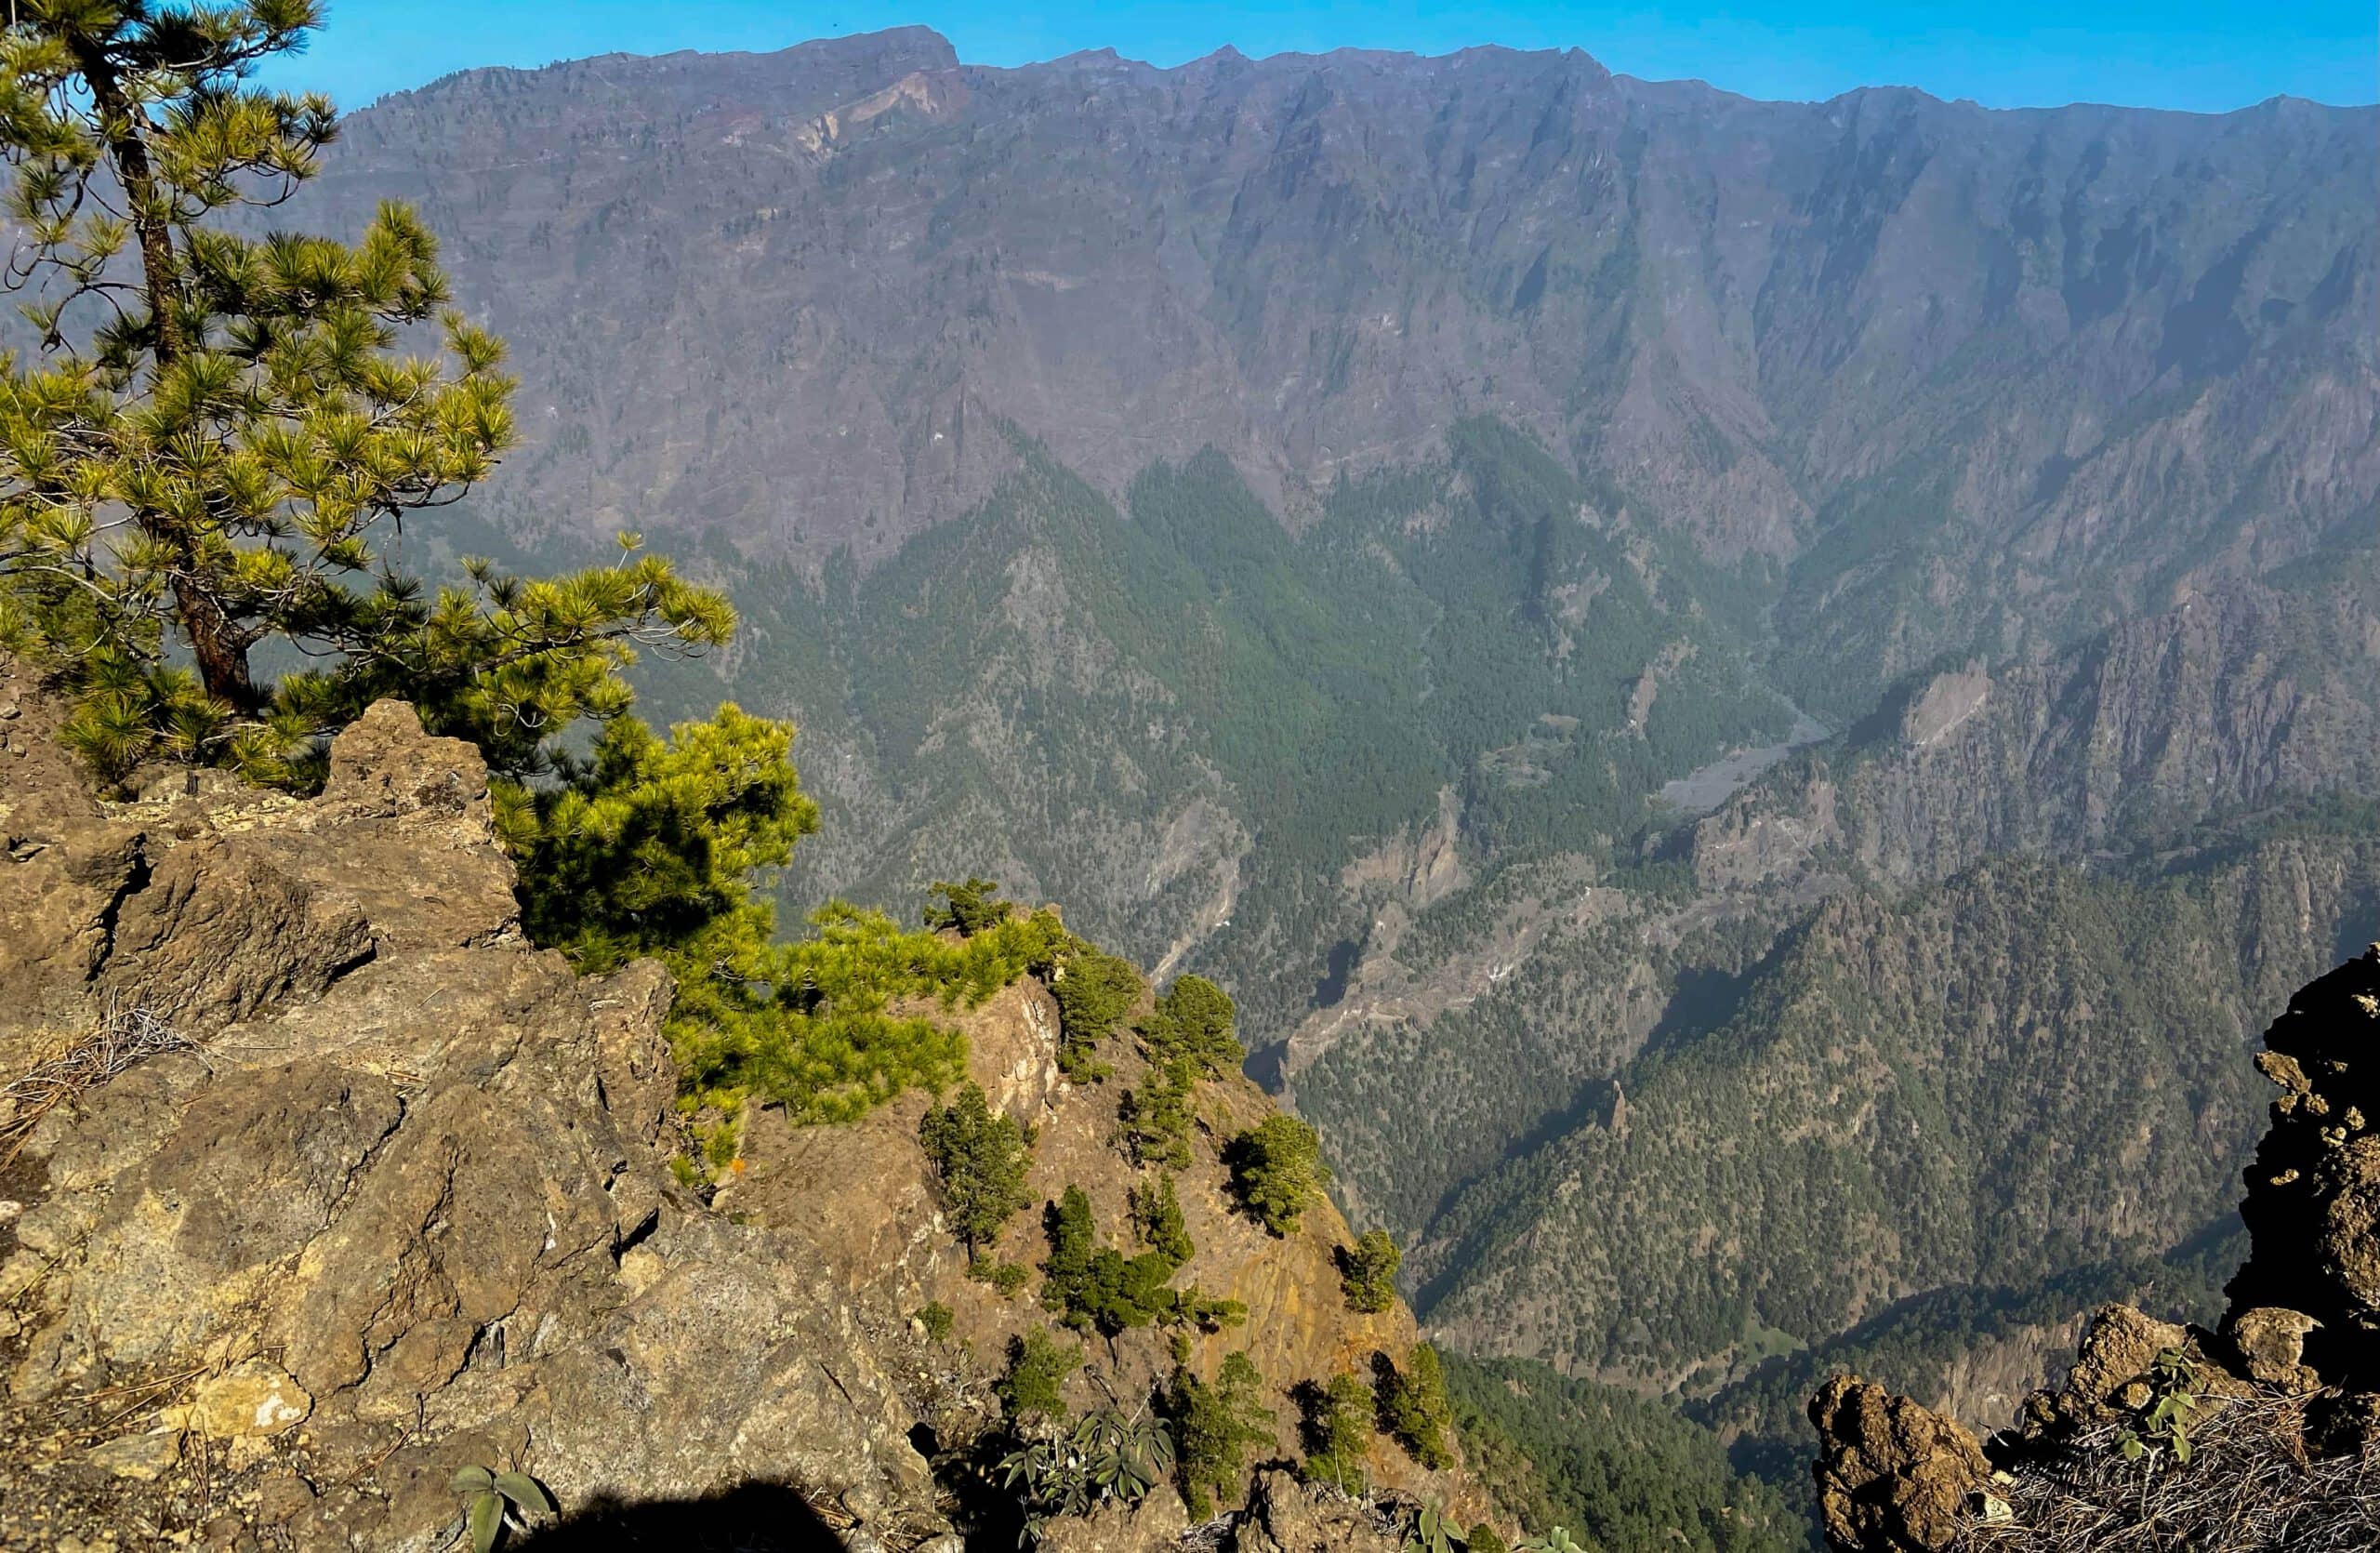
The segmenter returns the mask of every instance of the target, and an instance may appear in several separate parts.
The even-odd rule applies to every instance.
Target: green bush
[[[1195,1255],[1195,1247],[1186,1228],[1172,1174],[1161,1173],[1152,1180],[1134,1186],[1130,1196],[1135,1229],[1140,1241],[1149,1250],[1170,1258],[1177,1268]]]
[[[1311,1125],[1284,1114],[1276,1114],[1255,1128],[1237,1136],[1227,1152],[1233,1184],[1245,1208],[1276,1236],[1285,1236],[1296,1229],[1306,1208],[1318,1199],[1330,1175],[1321,1161],[1318,1138]]]
[[[945,1207],[953,1229],[972,1256],[993,1241],[1009,1218],[1032,1201],[1025,1184],[1030,1161],[1017,1122],[1003,1113],[993,1112],[982,1089],[970,1081],[951,1105],[930,1108],[920,1122],[920,1141],[936,1174]]]
[[[1090,1203],[1078,1187],[1069,1186],[1046,1215],[1051,1254],[1043,1265],[1042,1304],[1071,1327],[1098,1331],[1107,1336],[1163,1320],[1196,1317],[1197,1311],[1184,1308],[1184,1295],[1169,1285],[1181,1260],[1157,1248],[1128,1258],[1114,1248],[1100,1246]]]
[[[1070,1343],[1060,1344],[1038,1326],[1011,1340],[1006,1369],[994,1387],[1007,1419],[1015,1424],[1038,1419],[1060,1423],[1068,1415],[1062,1390],[1064,1383],[1084,1361],[1079,1347]]]
[[[1197,976],[1183,976],[1157,1001],[1150,1017],[1140,1027],[1143,1042],[1153,1061],[1169,1063],[1177,1058],[1186,1058],[1213,1077],[1237,1070],[1247,1055],[1236,1034],[1236,1010],[1232,1000],[1212,983]]]
[[[913,1318],[920,1324],[930,1341],[939,1344],[948,1340],[954,1329],[955,1316],[951,1309],[940,1301],[933,1301],[913,1313]]]
[[[991,881],[972,876],[959,883],[938,881],[930,886],[930,899],[921,915],[926,929],[932,931],[954,931],[968,937],[1008,920],[1018,909],[1015,903],[997,897],[998,885]],[[933,904],[932,896],[940,897],[941,905]]]
[[[1189,1101],[1195,1071],[1187,1059],[1176,1058],[1151,1066],[1143,1082],[1122,1095],[1118,1108],[1120,1142],[1135,1165],[1187,1168],[1192,1161],[1190,1139],[1193,1122]]]
[[[1079,1082],[1105,1077],[1105,1069],[1095,1061],[1095,1051],[1141,996],[1144,984],[1130,962],[1104,952],[1085,941],[1073,939],[1057,964],[1051,989],[1060,1010],[1061,1029],[1060,1065],[1068,1077]]]

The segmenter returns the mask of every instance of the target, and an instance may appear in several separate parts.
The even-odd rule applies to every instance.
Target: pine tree
[[[1425,1342],[1414,1344],[1401,1370],[1381,1354],[1374,1358],[1381,1418],[1385,1428],[1421,1465],[1439,1470],[1452,1464],[1452,1456],[1446,1435],[1452,1422],[1451,1405],[1446,1389],[1443,1361],[1432,1346]]]
[[[1343,1289],[1350,1309],[1361,1313],[1380,1313],[1394,1307],[1395,1300],[1395,1280],[1401,1265],[1401,1254],[1387,1230],[1376,1228],[1362,1235],[1354,1248],[1340,1248]]]
[[[1213,1514],[1216,1500],[1237,1497],[1250,1451],[1272,1440],[1273,1413],[1262,1405],[1262,1376],[1247,1354],[1236,1350],[1225,1357],[1211,1387],[1178,1367],[1159,1401],[1176,1437],[1178,1484],[1193,1520],[1204,1520]]]
[[[1234,1186],[1249,1212],[1276,1236],[1294,1232],[1306,1207],[1318,1198],[1330,1174],[1321,1161],[1318,1137],[1311,1125],[1277,1112],[1255,1128],[1239,1135],[1227,1151]]]
[[[640,644],[698,651],[726,638],[734,615],[720,594],[686,584],[625,536],[619,564],[531,582],[479,564],[433,596],[402,566],[397,542],[404,515],[450,503],[487,477],[515,436],[501,343],[452,309],[432,236],[404,206],[384,204],[355,245],[292,232],[252,235],[227,219],[233,207],[275,206],[312,175],[337,126],[328,100],[258,88],[255,68],[300,47],[322,16],[318,0],[168,7],[143,0],[27,0],[0,36],[0,145],[17,169],[10,211],[20,231],[9,278],[34,292],[26,311],[43,341],[38,365],[0,358],[0,646],[35,656],[75,697],[68,738],[112,782],[150,758],[233,764],[253,777],[302,786],[319,776],[325,738],[382,695],[413,698],[435,730],[473,739],[501,776],[540,775],[575,719],[622,716],[631,697],[620,672]],[[278,642],[311,666],[274,681],[259,673],[254,650]],[[399,354],[401,340],[434,328],[433,351]],[[167,663],[169,643],[187,650],[190,670]]]
[[[1031,1200],[1025,1184],[1029,1161],[1017,1123],[1009,1116],[993,1112],[981,1087],[968,1082],[951,1105],[930,1109],[920,1123],[920,1140],[935,1170],[952,1228],[972,1254],[995,1240],[1005,1222]]]
[[[1130,1195],[1135,1228],[1144,1247],[1167,1258],[1177,1268],[1190,1259],[1196,1249],[1187,1230],[1172,1173],[1161,1171],[1153,1181],[1133,1188]]]

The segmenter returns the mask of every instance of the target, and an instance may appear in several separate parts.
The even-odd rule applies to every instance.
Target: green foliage
[[[1451,1520],[1441,1507],[1434,1504],[1419,1507],[1408,1526],[1403,1546],[1404,1553],[1456,1553],[1465,1546],[1457,1522]]]
[[[1368,1492],[1367,1453],[1374,1428],[1376,1403],[1373,1392],[1358,1376],[1343,1373],[1333,1377],[1327,1387],[1304,1382],[1296,1393],[1301,1411],[1301,1435],[1305,1456],[1300,1474],[1308,1480],[1329,1483],[1353,1495]]]
[[[1025,1184],[1030,1161],[1018,1123],[1005,1114],[993,1111],[981,1087],[969,1081],[950,1105],[930,1108],[920,1122],[920,1141],[936,1174],[946,1215],[955,1232],[972,1255],[994,1241],[1009,1218],[1032,1201]]]
[[[490,1553],[507,1529],[527,1535],[529,1516],[552,1517],[558,1512],[543,1488],[524,1472],[498,1471],[474,1464],[458,1470],[452,1480],[452,1487],[463,1502],[463,1523],[473,1553]]]
[[[954,1329],[955,1314],[947,1306],[937,1300],[930,1303],[913,1313],[913,1319],[919,1322],[930,1341],[939,1344],[948,1341]]]
[[[1109,1407],[1084,1415],[1069,1432],[1031,1440],[1000,1461],[1004,1486],[1021,1499],[1026,1517],[1025,1542],[1038,1542],[1050,1518],[1087,1515],[1109,1499],[1136,1505],[1174,1469],[1172,1440],[1161,1421],[1143,1416],[1129,1417]]]
[[[2200,1375],[2198,1363],[2187,1346],[2160,1349],[2144,1378],[2149,1394],[2135,1413],[2135,1422],[2120,1435],[2120,1451],[2126,1461],[2182,1467],[2190,1463],[2193,1448],[2187,1429],[2199,1405]]]
[[[1807,1456],[1793,1463],[1794,1480],[1780,1489],[1739,1473],[1718,1434],[1686,1418],[1672,1406],[1526,1361],[1474,1361],[1448,1354],[1446,1368],[1465,1463],[1504,1513],[1543,1535],[1521,1547],[1580,1547],[1561,1527],[1574,1528],[1591,1546],[1616,1549],[1673,1547],[1702,1553],[1806,1553]]]
[[[1374,1354],[1375,1386],[1381,1429],[1397,1440],[1417,1461],[1433,1469],[1448,1468],[1454,1460],[1446,1437],[1453,1420],[1440,1356],[1431,1344],[1415,1343],[1401,1369],[1384,1353]]]
[[[1318,1137],[1311,1124],[1278,1112],[1234,1140],[1227,1152],[1233,1184],[1246,1210],[1276,1237],[1295,1231],[1306,1208],[1319,1198],[1330,1173],[1321,1161]]]
[[[1164,1063],[1186,1060],[1210,1077],[1238,1070],[1247,1055],[1236,1033],[1236,1009],[1231,999],[1212,983],[1197,976],[1183,976],[1157,1002],[1150,1016],[1139,1027],[1143,1043],[1153,1061]]]
[[[1171,1260],[1177,1267],[1190,1260],[1196,1250],[1185,1226],[1173,1175],[1162,1172],[1156,1176],[1130,1188],[1130,1202],[1135,1231],[1144,1247]]]
[[[1079,939],[1072,940],[1059,963],[1051,989],[1061,1012],[1060,1066],[1069,1078],[1081,1082],[1104,1077],[1105,1069],[1095,1061],[1094,1053],[1142,994],[1144,985],[1136,969],[1128,962]]]
[[[313,175],[337,126],[329,101],[258,87],[258,64],[301,48],[322,8],[307,0],[254,0],[212,7],[60,4],[20,8],[0,43],[0,142],[15,166],[16,276],[41,285],[28,312],[44,346],[39,365],[0,360],[0,640],[39,657],[74,702],[66,737],[110,783],[149,759],[231,765],[254,779],[306,788],[321,777],[324,740],[378,697],[407,696],[434,730],[478,742],[498,774],[525,778],[548,769],[575,721],[617,719],[631,700],[621,672],[641,645],[700,652],[724,640],[734,624],[726,601],[647,556],[551,579],[522,580],[480,564],[434,595],[399,567],[391,538],[405,513],[449,504],[488,476],[515,436],[501,342],[452,310],[433,238],[408,208],[384,204],[353,246],[231,219],[230,207],[275,206]],[[311,666],[272,681],[251,661],[259,646]],[[434,326],[430,351],[397,353],[411,330]],[[189,670],[165,666],[169,644],[187,650]]]
[[[1556,1526],[1544,1535],[1526,1539],[1517,1546],[1516,1553],[1590,1553],[1585,1547],[1574,1539],[1567,1528]]]
[[[962,883],[937,881],[929,887],[931,895],[942,898],[939,906],[930,900],[923,911],[924,926],[932,931],[953,930],[969,936],[1008,920],[1018,909],[1014,902],[998,898],[998,884],[988,880],[972,875]]]
[[[1354,1248],[1338,1248],[1343,1291],[1350,1309],[1359,1313],[1380,1313],[1393,1308],[1396,1300],[1395,1280],[1403,1256],[1387,1231],[1377,1228],[1363,1234]]]
[[[1194,1522],[1211,1518],[1217,1501],[1238,1497],[1250,1451],[1271,1442],[1274,1414],[1262,1404],[1262,1377],[1246,1353],[1236,1351],[1225,1357],[1211,1386],[1178,1367],[1161,1395],[1161,1410],[1172,1427],[1178,1446],[1178,1484]]]
[[[1463,1536],[1463,1543],[1469,1553],[1510,1553],[1508,1546],[1501,1533],[1489,1522],[1475,1522]]]
[[[1045,1215],[1051,1254],[1043,1265],[1042,1304],[1073,1328],[1095,1330],[1110,1337],[1126,1329],[1184,1320],[1203,1325],[1231,1324],[1234,1302],[1206,1300],[1196,1292],[1172,1289],[1170,1281],[1186,1257],[1189,1241],[1167,1177],[1153,1192],[1154,1201],[1135,1193],[1134,1218],[1145,1237],[1152,1227],[1157,1235],[1150,1249],[1129,1258],[1115,1248],[1101,1246],[1088,1197],[1071,1184]]]
[[[2259,843],[2241,855],[2162,855],[2135,870],[1997,858],[1922,891],[1844,895],[1778,943],[1709,1027],[1656,1042],[1625,1069],[1626,1130],[1587,1125],[1505,1162],[1452,1199],[1430,1228],[1452,1278],[1432,1293],[1431,1320],[1461,1326],[1522,1299],[1558,1312],[1564,1354],[1611,1377],[1683,1379],[1688,1392],[1715,1390],[1741,1368],[1848,1332],[1884,1302],[1842,1277],[1846,1224],[1896,1290],[2019,1289],[2074,1270],[2154,1258],[2228,1211],[2261,1121],[2258,1079],[2236,1033],[2323,966],[2341,934],[2360,930],[2378,852],[2367,834]],[[2241,957],[2241,945],[2267,943],[2265,870],[2316,855],[2348,885],[2317,891],[2280,957]],[[2126,1240],[2084,1233],[2122,1201]],[[1714,1138],[1767,1137],[1758,1149],[1712,1148]]]
[[[1190,1102],[1196,1073],[1190,1059],[1178,1056],[1161,1063],[1152,1063],[1141,1083],[1126,1091],[1118,1102],[1119,1139],[1134,1165],[1187,1168],[1193,1161],[1190,1141],[1194,1122]]]
[[[989,1283],[1004,1297],[1012,1298],[1022,1292],[1031,1278],[1030,1270],[1022,1264],[1008,1260],[993,1261],[984,1258],[977,1258],[970,1262],[967,1274],[971,1279]]]
[[[1073,1343],[1060,1344],[1037,1325],[1011,1341],[1006,1368],[994,1388],[1007,1419],[1013,1423],[1041,1420],[1061,1422],[1068,1415],[1062,1390],[1064,1383],[1084,1361],[1080,1348]]]

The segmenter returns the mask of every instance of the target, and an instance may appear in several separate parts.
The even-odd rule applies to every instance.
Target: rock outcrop
[[[2272,1123],[2249,1170],[2242,1209],[2255,1249],[2228,1289],[2235,1312],[2280,1306],[2300,1311],[2311,1326],[2302,1334],[2305,1361],[2335,1385],[2380,1392],[2380,944],[2303,989],[2268,1031],[2257,1065],[2284,1093],[2272,1108]]]
[[[468,745],[425,736],[410,708],[384,702],[336,739],[324,794],[304,803],[176,772],[130,803],[98,803],[55,750],[40,698],[11,684],[0,889],[0,978],[12,991],[0,1034],[0,1547],[133,1546],[174,1531],[218,1546],[422,1550],[445,1546],[461,1507],[451,1480],[466,1465],[531,1472],[584,1525],[627,1528],[649,1513],[674,1536],[731,1515],[774,1525],[768,1546],[956,1549],[950,1501],[929,1453],[959,1454],[993,1416],[988,1381],[1038,1307],[967,1277],[916,1137],[920,1095],[844,1127],[799,1129],[764,1111],[748,1127],[747,1161],[710,1201],[671,1174],[677,1073],[662,1031],[671,984],[652,962],[590,978],[521,937],[483,764]],[[1347,1313],[1329,1253],[1346,1228],[1327,1206],[1282,1241],[1227,1212],[1213,1132],[1181,1186],[1199,1254],[1183,1275],[1253,1313],[1228,1346],[1249,1348],[1277,1392],[1283,1456],[1296,1440],[1289,1387],[1413,1341],[1409,1313]],[[1114,1084],[1077,1090],[1059,1076],[1055,1004],[1029,977],[964,1016],[972,1074],[997,1104],[1037,1128],[1036,1187],[1087,1186],[1112,1231],[1124,1225]],[[1210,1546],[1303,1547],[1293,1530],[1342,1513],[1285,1477],[1209,1534]],[[1126,1515],[1066,1525],[1077,1545],[1129,1551],[1171,1546],[1187,1529],[1170,1493]],[[1157,1376],[1163,1339],[1129,1332],[1073,1380],[1084,1406]],[[1372,1471],[1381,1487],[1481,1506],[1464,1480],[1422,1471],[1382,1440]],[[1266,1112],[1262,1093],[1237,1080],[1213,1087],[1209,1123],[1228,1130]],[[952,1340],[932,1342],[912,1313],[932,1300],[957,1312]],[[1035,1262],[1032,1215],[1018,1215],[1011,1255]],[[1227,1339],[1197,1341],[1193,1368],[1211,1374]]]

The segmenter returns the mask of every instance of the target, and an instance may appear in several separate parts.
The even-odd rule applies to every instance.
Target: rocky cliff
[[[96,803],[49,743],[46,704],[15,680],[0,689],[0,977],[10,988],[0,1041],[0,1547],[440,1548],[463,1508],[451,1480],[470,1466],[532,1474],[563,1512],[534,1546],[655,1545],[957,1549],[969,1516],[951,1466],[997,1414],[989,1392],[1004,1339],[1042,1318],[965,1274],[917,1140],[919,1095],[850,1127],[795,1129],[763,1114],[715,1201],[671,1173],[676,1072],[659,1028],[671,988],[652,963],[587,979],[518,933],[509,866],[492,834],[486,772],[468,745],[423,736],[409,708],[384,702],[336,740],[326,790],[303,803],[174,773],[132,803]],[[1227,1347],[1254,1356],[1279,1426],[1273,1462],[1299,1455],[1292,1391],[1410,1344],[1410,1316],[1349,1312],[1331,1254],[1347,1231],[1327,1205],[1281,1240],[1226,1210],[1214,1132],[1270,1113],[1262,1094],[1236,1080],[1213,1093],[1181,1191],[1202,1289],[1246,1304],[1249,1325],[1193,1341],[1190,1366],[1211,1375]],[[1029,979],[965,1018],[972,1077],[1036,1134],[1036,1188],[1078,1182],[1120,1223],[1115,1084],[1078,1089],[1058,1076],[1054,1007]],[[1210,1546],[1263,1549],[1385,1546],[1401,1493],[1476,1509],[1476,1492],[1376,1439],[1368,1468],[1384,1500],[1346,1501],[1271,1470],[1204,1533]],[[1165,1343],[1128,1331],[1071,1380],[1080,1401],[1147,1391]],[[1064,1526],[1051,1546],[1165,1547],[1188,1529],[1164,1489],[1130,1518]],[[931,1335],[916,1311],[939,1301],[954,1330]]]
[[[2120,1305],[2097,1311],[2063,1381],[2029,1398],[2007,1428],[1980,1442],[1962,1425],[1850,1375],[1836,1376],[1809,1404],[1822,1444],[1815,1472],[1827,1542],[1841,1553],[1946,1553],[1951,1549],[2075,1553],[2138,1547],[2188,1547],[2205,1553],[2339,1553],[2380,1545],[2380,1370],[2375,1370],[2373,1334],[2380,1330],[2380,1149],[2371,1133],[2369,1059],[2380,1039],[2380,943],[2303,989],[2268,1032],[2258,1066],[2283,1091],[2248,1178],[2243,1208],[2254,1249],[2229,1288],[2229,1309],[2212,1330],[2165,1321]]]

